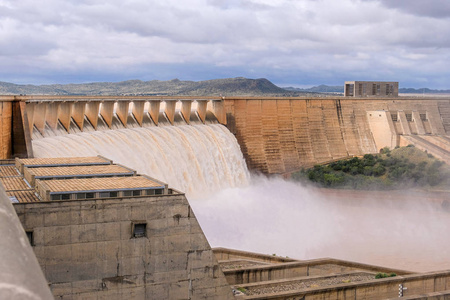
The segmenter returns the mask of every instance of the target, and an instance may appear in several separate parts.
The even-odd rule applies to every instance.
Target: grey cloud
[[[394,0],[396,1],[388,0],[380,0],[385,6],[398,9],[405,12],[419,16],[424,16],[436,18],[450,18],[450,2],[443,0]]]
[[[102,1],[98,0],[70,1],[49,0],[41,1],[24,0],[20,1],[3,1],[9,9],[0,11],[0,58],[9,59],[12,65],[21,65],[48,74],[52,72],[74,74],[69,78],[77,78],[76,74],[95,74],[110,78],[109,73],[127,77],[119,79],[142,78],[146,73],[146,68],[152,68],[153,79],[161,79],[158,74],[170,78],[208,79],[230,75],[275,78],[277,82],[300,80],[309,81],[303,73],[319,80],[321,76],[329,82],[334,78],[339,82],[343,77],[370,76],[374,79],[381,79],[387,74],[415,82],[410,74],[418,73],[431,78],[448,78],[449,61],[446,53],[450,43],[450,20],[446,18],[432,18],[414,14],[407,10],[403,1],[382,2],[378,1],[330,0],[313,1],[225,0],[147,1],[142,0],[124,1]],[[0,80],[7,81],[7,71],[0,74]],[[203,71],[195,71],[196,64]],[[6,43],[14,46],[5,49]]]

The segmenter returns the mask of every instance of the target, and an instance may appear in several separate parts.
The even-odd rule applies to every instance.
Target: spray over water
[[[223,125],[183,125],[97,131],[42,138],[33,141],[35,157],[53,157],[102,155],[126,166],[166,182],[171,186],[185,192],[211,245],[285,256],[301,259],[329,257],[418,271],[450,269],[450,238],[447,233],[450,226],[449,213],[441,210],[440,206],[422,199],[413,193],[401,192],[398,197],[382,200],[388,195],[371,192],[364,195],[351,191],[339,197],[283,180],[253,177],[250,183],[249,174],[242,154],[235,138]]]
[[[414,192],[402,191],[381,191],[377,192],[316,189],[276,178],[252,178],[252,183],[246,187],[225,189],[215,194],[213,198],[194,199],[190,201],[208,239],[212,245],[267,254],[273,254],[300,259],[312,259],[328,257],[414,271],[426,271],[450,269],[450,239],[448,232],[450,225],[450,214],[442,210],[440,202],[431,202]]]

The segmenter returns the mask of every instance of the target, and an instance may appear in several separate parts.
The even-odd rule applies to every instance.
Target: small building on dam
[[[3,187],[2,198],[12,202],[24,231],[16,234],[18,239],[26,235],[40,266],[24,263],[20,269],[12,270],[10,276],[40,267],[54,297],[60,299],[231,299],[232,292],[184,194],[169,187],[164,183],[136,172],[102,157],[19,159],[15,161],[4,161],[0,168],[0,181]],[[17,250],[16,255],[23,256],[23,246]],[[27,282],[21,282],[17,287],[26,286]],[[22,299],[23,295],[10,298]],[[0,294],[4,293],[0,284]]]

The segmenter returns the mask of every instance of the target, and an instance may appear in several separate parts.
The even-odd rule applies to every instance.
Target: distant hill
[[[343,94],[344,88],[344,86],[336,86],[318,85],[320,86],[316,86],[309,88],[305,89],[290,87],[285,87],[284,89],[291,91],[301,92],[312,93],[310,92],[317,93],[336,93]]]
[[[155,95],[168,96],[172,95],[209,96],[283,96],[287,97],[300,96],[307,96],[314,97],[332,94],[342,95],[344,86],[333,86],[321,85],[303,89],[302,88],[286,87],[282,88],[274,84],[265,78],[255,79],[250,79],[242,77],[236,78],[218,79],[202,81],[183,81],[176,79],[165,81],[154,80],[150,81],[132,80],[117,82],[101,82],[78,84],[22,85],[4,82],[0,82],[0,95],[17,95],[21,94],[44,95]],[[400,88],[399,93],[423,94],[443,94],[450,93],[450,90],[434,90],[426,88],[417,89],[411,88]]]
[[[399,93],[403,93],[420,94],[450,94],[450,90],[435,90],[427,88],[421,88],[417,89],[411,88],[399,88]]]
[[[218,79],[197,82],[191,81],[182,81],[175,79],[168,81],[163,81],[155,80],[151,81],[131,80],[119,82],[105,82],[78,84],[29,85],[20,85],[4,82],[0,82],[0,94],[8,95],[13,94],[37,94],[60,95],[182,95],[203,96],[212,95],[235,96],[299,96],[304,95],[308,92],[298,91],[289,91],[275,85],[267,79],[250,79],[239,77],[238,78]]]

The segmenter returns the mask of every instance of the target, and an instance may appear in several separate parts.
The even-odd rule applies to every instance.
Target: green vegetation
[[[396,273],[389,273],[391,274],[383,273],[380,272],[375,275],[375,279],[379,279],[384,278],[394,277],[397,276]]]
[[[331,163],[327,165],[317,165],[312,168],[297,172],[292,175],[292,179],[300,181],[310,181],[322,187],[352,189],[372,190],[404,188],[413,187],[428,188],[437,187],[438,185],[447,186],[450,179],[450,168],[441,161],[409,144],[408,146],[395,149],[391,151],[387,147],[382,149],[379,154],[366,154],[363,158],[356,157]]]
[[[247,290],[246,289],[242,287],[239,287],[236,289],[242,293],[246,294]]]

